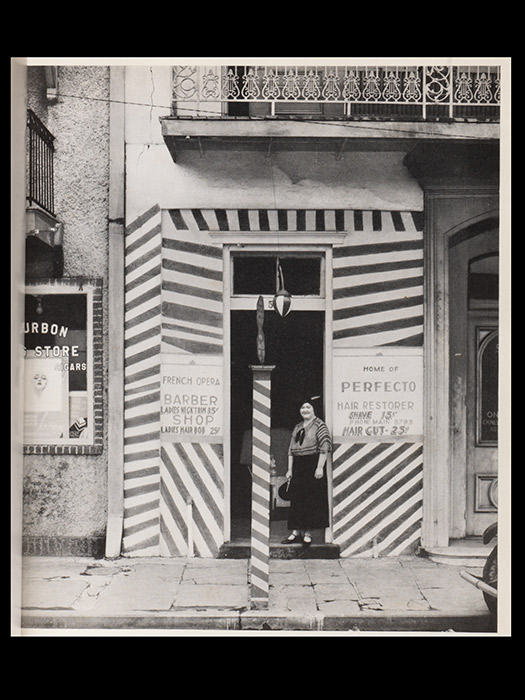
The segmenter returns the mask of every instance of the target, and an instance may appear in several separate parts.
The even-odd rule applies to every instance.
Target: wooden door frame
[[[250,241],[242,244],[242,253],[259,252],[274,253],[319,253],[323,260],[322,279],[324,283],[324,295],[312,299],[300,298],[293,300],[296,309],[303,310],[324,311],[324,355],[325,419],[329,429],[332,424],[332,357],[333,315],[332,272],[333,260],[331,244],[314,244],[309,236],[308,242],[299,240],[295,243],[260,242]],[[223,354],[224,368],[224,437],[224,537],[227,542],[231,540],[231,447],[230,443],[231,419],[231,398],[230,394],[231,376],[231,310],[255,310],[256,297],[233,299],[232,280],[232,266],[231,262],[233,253],[239,252],[239,241],[223,244],[224,295],[223,300],[224,350]],[[325,533],[325,542],[329,543],[333,541],[332,523]],[[332,464],[330,458],[327,463],[328,483],[331,484],[331,474]],[[266,309],[270,297],[263,294]],[[330,487],[329,501],[331,513],[332,496]]]

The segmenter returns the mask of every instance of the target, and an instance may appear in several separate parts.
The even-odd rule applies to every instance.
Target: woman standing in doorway
[[[290,503],[288,522],[288,527],[293,532],[282,542],[286,544],[301,543],[308,547],[312,541],[311,530],[329,527],[326,464],[328,455],[332,448],[331,438],[326,424],[317,416],[314,407],[315,401],[321,397],[312,397],[301,402],[299,411],[303,420],[293,428],[288,454],[288,468],[286,476],[288,480]]]

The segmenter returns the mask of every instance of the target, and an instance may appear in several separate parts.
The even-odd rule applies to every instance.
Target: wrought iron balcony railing
[[[27,137],[28,141],[27,154],[27,190],[26,195],[29,206],[36,204],[54,217],[54,137],[32,110],[27,110]]]
[[[409,119],[419,120],[438,119],[485,121],[498,121],[500,117],[500,66],[366,66],[213,66],[177,66],[173,68],[172,94],[173,100],[173,114],[180,117],[233,116],[296,116],[333,119],[371,118],[396,120]]]

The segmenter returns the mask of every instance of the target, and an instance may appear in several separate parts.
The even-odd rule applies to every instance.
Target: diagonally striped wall
[[[420,213],[350,210],[235,210],[175,209],[162,212],[155,206],[126,228],[125,325],[126,348],[125,371],[125,504],[123,550],[127,554],[176,556],[188,553],[189,532],[198,556],[215,556],[223,538],[224,486],[222,445],[196,443],[159,443],[161,353],[220,357],[223,343],[222,248],[213,242],[209,232],[238,231],[248,232],[283,231],[299,233],[307,231],[346,233],[344,243],[333,250],[333,346],[338,348],[414,347],[423,343],[423,243]],[[396,555],[418,540],[421,516],[421,443],[369,443],[336,444],[333,459],[334,469],[333,532],[343,556]],[[188,523],[188,499],[192,504],[192,523]]]
[[[334,446],[333,461],[333,530],[334,542],[340,546],[342,557],[396,556],[411,548],[420,538],[423,494],[422,443],[347,443]]]
[[[127,226],[125,234],[125,291],[124,426],[124,520],[122,550],[125,554],[137,556],[157,555],[159,550],[159,506],[160,484],[159,454],[160,446],[159,424],[160,414],[160,356],[161,334],[161,219],[159,207],[155,206]]]
[[[393,211],[388,219],[383,212],[371,212],[377,214],[375,226],[373,217],[367,221],[368,225],[363,231],[355,231],[347,236],[343,245],[334,247],[333,254],[333,338],[335,347],[422,346],[423,339],[423,239],[421,218],[411,213]]]
[[[223,501],[224,497],[223,474],[223,456],[222,445],[201,443],[162,443],[161,455],[160,552],[162,556],[184,556],[193,551],[198,557],[214,557],[223,541]]]
[[[201,233],[196,224],[181,228],[181,214],[171,210],[165,218],[163,245],[162,307],[163,311],[162,330],[162,339],[163,351],[168,352],[199,354],[221,354],[223,341],[222,254],[222,246],[212,244],[208,235]]]
[[[354,212],[354,230],[348,231],[343,244],[333,248],[333,347],[370,349],[372,356],[381,347],[420,347],[423,343],[423,216],[416,212]],[[333,458],[333,536],[344,557],[395,556],[414,549],[420,538],[422,511],[422,444],[419,438],[412,442],[381,442],[380,439],[363,443],[347,442],[335,446]]]
[[[178,210],[163,211],[162,261],[162,304],[161,345],[163,356],[173,355],[217,356],[223,353],[223,275],[222,246],[213,243],[205,229],[201,231],[193,220],[183,221]],[[193,551],[196,556],[215,557],[224,539],[224,475],[222,443],[190,442],[163,442],[161,451],[160,474],[160,555],[165,556],[184,556]]]

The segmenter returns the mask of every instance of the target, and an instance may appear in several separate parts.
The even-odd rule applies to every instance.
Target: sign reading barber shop
[[[334,359],[333,424],[334,438],[346,441],[365,439],[380,439],[419,437],[423,434],[423,363],[421,354],[406,355],[386,354],[363,355],[361,351],[348,350],[344,350],[344,355],[336,355]]]
[[[162,364],[160,422],[161,440],[176,442],[192,441],[197,442],[221,442],[223,431],[223,392],[222,365],[214,363],[214,358],[192,356],[191,360],[171,358]]]

